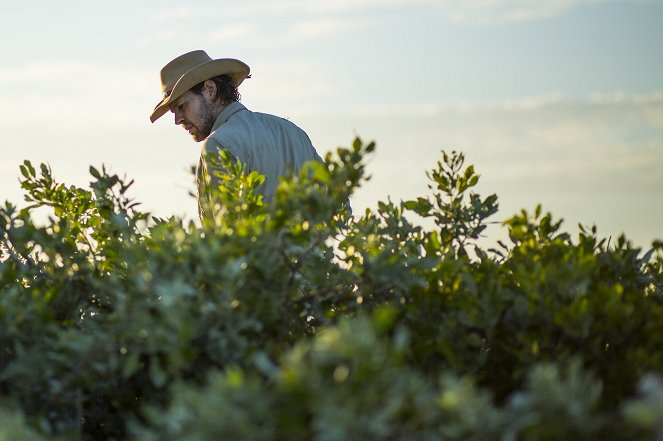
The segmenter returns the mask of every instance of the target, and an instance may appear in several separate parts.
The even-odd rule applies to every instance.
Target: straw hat
[[[168,106],[170,102],[175,100],[197,84],[213,77],[224,74],[229,75],[237,87],[241,84],[245,78],[249,77],[250,67],[239,60],[227,58],[212,60],[205,51],[197,50],[182,55],[169,62],[161,71],[161,78],[163,98],[156,106],[150,118],[151,122],[154,122],[169,110]]]

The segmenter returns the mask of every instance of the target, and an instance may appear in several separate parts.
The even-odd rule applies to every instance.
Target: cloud
[[[595,2],[596,0],[461,0],[444,0],[436,4],[454,21],[461,24],[476,25],[495,25],[538,20],[559,15],[573,8],[586,3]]]
[[[374,24],[370,19],[366,18],[338,16],[331,16],[319,17],[315,15],[292,18],[287,22],[266,22],[259,26],[253,22],[240,22],[230,25],[217,27],[208,33],[205,40],[213,44],[218,43],[226,44],[231,41],[235,45],[260,49],[290,47],[314,40],[329,38],[337,38],[341,35],[346,36],[352,32],[366,29]]]
[[[350,142],[355,135],[377,142],[377,151],[367,167],[373,179],[364,185],[352,201],[358,213],[390,195],[394,201],[420,196],[428,190],[424,170],[431,168],[440,157],[440,149],[462,151],[482,176],[479,191],[485,194],[497,193],[500,198],[500,220],[522,208],[529,209],[540,203],[557,216],[566,218],[571,228],[579,222],[588,223],[596,222],[604,233],[615,234],[625,231],[642,245],[660,233],[660,226],[653,221],[663,217],[663,207],[659,202],[663,179],[663,93],[657,91],[647,94],[627,94],[623,92],[588,96],[583,99],[569,99],[557,93],[478,105],[462,103],[444,106],[424,104],[386,108],[357,108],[344,114],[309,115],[300,120],[316,144],[326,149]],[[636,212],[643,222],[631,219]]]
[[[175,41],[179,35],[172,28],[155,31],[147,34],[137,40],[137,47],[143,49],[169,42]]]
[[[307,60],[297,61],[263,61],[258,66],[252,67],[252,78],[243,83],[240,90],[245,101],[249,102],[258,109],[268,109],[272,112],[278,112],[283,103],[287,103],[282,110],[288,112],[288,115],[298,115],[310,113],[314,109],[320,109],[320,102],[325,102],[328,98],[336,96],[339,85],[339,80],[332,78],[328,71]]]
[[[254,25],[247,22],[233,24],[222,26],[210,32],[206,41],[212,43],[230,41],[236,39],[246,39],[258,34],[260,30]]]
[[[289,33],[290,37],[294,39],[303,39],[318,38],[346,34],[353,31],[367,27],[367,22],[361,20],[344,18],[323,18],[321,19],[314,19],[298,22],[292,27]]]
[[[589,102],[593,104],[615,104],[626,103],[641,104],[658,103],[663,101],[663,91],[656,91],[644,94],[630,94],[623,91],[616,91],[612,93],[594,93],[589,96]]]
[[[397,18],[404,9],[417,9],[440,16],[450,22],[465,26],[492,26],[531,21],[554,17],[584,5],[603,2],[607,0],[334,0],[310,0],[303,2],[296,0],[246,0],[228,9],[222,5],[210,6],[205,16],[201,16],[190,6],[183,6],[154,13],[147,17],[147,23],[154,29],[138,41],[139,49],[166,44],[192,45],[196,46],[201,39],[201,25],[204,40],[213,43],[233,42],[253,47],[277,47],[304,39],[326,38],[380,24],[384,27],[395,25],[389,17]],[[209,17],[223,16],[223,21],[213,21]],[[178,26],[163,27],[161,23],[177,23]],[[643,0],[610,0],[614,2],[631,2]]]
[[[260,0],[245,0],[236,8],[234,12],[240,15],[260,13],[290,15],[295,14],[308,16],[312,15],[327,16],[330,14],[339,14],[364,10],[374,8],[386,8],[403,6],[411,4],[404,0],[337,0],[333,1],[323,0],[310,0],[303,2],[296,0],[271,0],[267,2]]]
[[[528,112],[549,109],[564,109],[570,107],[577,109],[591,106],[608,108],[621,105],[638,108],[645,116],[648,105],[655,106],[663,105],[663,91],[654,91],[647,93],[629,93],[622,91],[616,91],[611,93],[592,93],[584,98],[576,99],[569,98],[558,92],[507,99],[495,102],[470,102],[461,101],[442,104],[432,102],[428,103],[404,104],[396,106],[352,106],[346,109],[353,117],[362,118],[373,116],[388,117],[406,116],[411,117],[433,117],[445,113],[464,115],[512,112]]]
[[[434,11],[442,12],[449,20],[462,25],[481,26],[491,26],[546,19],[563,14],[575,8],[588,4],[620,1],[625,2],[639,2],[644,0],[338,0],[334,1],[322,0],[310,0],[303,2],[296,0],[276,0],[266,3],[258,0],[244,2],[238,7],[243,13],[260,14],[302,15],[307,16],[327,17],[333,15],[381,10],[398,10],[403,8],[426,7]]]
[[[13,110],[0,119],[0,128],[13,128],[28,125],[49,130],[66,130],[79,131],[86,127],[124,127],[134,125],[148,116],[158,97],[159,87],[157,73],[142,68],[127,66],[105,65],[75,60],[39,60],[22,65],[0,68],[0,82],[6,86],[0,93],[0,105]]]
[[[179,5],[179,6],[163,9],[158,9],[154,12],[150,13],[147,18],[150,22],[161,24],[165,24],[172,25],[173,20],[178,20],[186,18],[190,18],[195,16],[194,6],[188,5]]]

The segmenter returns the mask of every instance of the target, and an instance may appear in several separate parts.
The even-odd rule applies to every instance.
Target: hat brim
[[[244,79],[249,76],[250,70],[249,66],[239,60],[233,59],[225,58],[206,62],[196,66],[184,73],[178,80],[168,96],[158,103],[154,109],[150,119],[152,123],[169,111],[169,103],[174,101],[200,82],[224,74],[230,76],[236,87],[240,85]]]

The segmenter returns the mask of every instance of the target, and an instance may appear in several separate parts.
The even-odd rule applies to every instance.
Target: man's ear
[[[203,85],[203,92],[206,97],[212,101],[215,101],[217,96],[217,87],[213,80],[206,80]]]

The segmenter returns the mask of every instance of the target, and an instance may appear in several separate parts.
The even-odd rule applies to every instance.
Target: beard
[[[199,142],[207,138],[210,134],[213,126],[218,116],[218,108],[211,102],[206,99],[202,99],[200,108],[198,113],[196,116],[197,123],[192,125],[190,133],[195,142]]]

